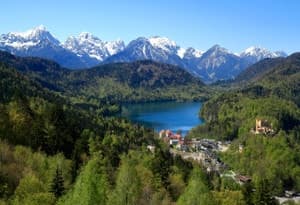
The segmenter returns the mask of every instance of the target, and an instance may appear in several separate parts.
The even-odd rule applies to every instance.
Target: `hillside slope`
[[[5,52],[0,52],[0,61],[11,67],[15,67],[20,72],[37,81],[43,86],[48,89],[62,94],[71,97],[71,99],[77,102],[79,98],[85,98],[79,102],[89,101],[94,104],[100,101],[117,102],[155,101],[158,100],[184,100],[199,99],[203,98],[207,95],[204,84],[197,78],[180,68],[172,65],[157,63],[150,61],[141,61],[130,63],[125,63],[109,64],[96,67],[89,69],[75,71],[60,67],[58,64],[51,61],[38,58],[25,58],[17,57]]]
[[[55,102],[60,103],[65,102],[65,99],[55,93],[44,87],[43,86],[40,82],[30,78],[30,77],[24,75],[17,71],[17,70],[2,63],[0,63],[0,92],[1,90],[0,97],[0,102],[8,102],[15,98],[22,96],[43,98],[48,100],[51,102]]]
[[[284,58],[272,58],[274,59],[266,58],[268,59],[264,59],[254,64],[243,71],[235,78],[234,83],[247,83],[255,81],[255,80],[269,71],[275,66],[283,62],[284,60]]]
[[[282,195],[285,190],[293,190],[300,191],[299,174],[300,163],[298,159],[300,146],[300,139],[299,137],[300,129],[300,54],[296,53],[284,59],[280,59],[280,63],[272,62],[268,65],[268,59],[251,68],[259,73],[254,72],[247,85],[238,89],[231,90],[215,96],[206,102],[201,111],[201,115],[205,120],[206,123],[191,130],[188,137],[205,138],[212,138],[232,141],[228,151],[221,154],[221,160],[229,166],[234,171],[250,177],[255,180],[258,175],[263,178],[269,183],[268,185],[272,191],[272,195]],[[263,126],[264,132],[255,127],[260,125],[256,120],[261,120],[265,123]]]
[[[201,115],[207,122],[200,130],[196,129],[191,133],[195,135],[202,129],[206,130],[200,133],[203,135],[209,130],[214,133],[207,134],[212,136],[216,136],[233,139],[249,132],[250,128],[254,128],[255,118],[265,118],[272,122],[277,126],[277,130],[289,131],[299,126],[300,120],[299,110],[300,102],[300,53],[296,53],[284,59],[278,59],[268,64],[269,59],[257,64],[251,69],[262,71],[250,78],[247,85],[241,88],[228,91],[212,98],[204,104]],[[269,71],[264,71],[265,67]]]
[[[300,107],[300,53],[295,53],[284,59],[278,59],[274,61],[267,65],[268,69],[259,75],[257,75],[253,78],[249,80],[250,84],[247,88],[241,91],[249,94],[261,95],[266,96],[275,96],[284,99],[292,101]],[[262,69],[266,67],[256,67],[260,70],[264,70]]]

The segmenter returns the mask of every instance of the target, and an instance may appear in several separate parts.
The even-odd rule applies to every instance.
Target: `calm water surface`
[[[174,132],[177,132],[178,130],[182,131],[183,136],[192,128],[204,122],[197,116],[202,105],[200,102],[156,102],[154,103],[132,104],[126,105],[122,107],[122,116],[127,118],[136,123],[139,123],[159,131],[163,129],[169,129]]]

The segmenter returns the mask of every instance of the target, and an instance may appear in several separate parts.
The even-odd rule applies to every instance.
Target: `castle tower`
[[[256,133],[259,133],[259,131],[262,126],[262,120],[258,119],[256,119],[256,131],[255,129]]]

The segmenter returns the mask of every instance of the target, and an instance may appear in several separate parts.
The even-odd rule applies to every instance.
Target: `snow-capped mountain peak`
[[[115,54],[123,50],[124,50],[125,46],[125,45],[124,41],[123,41],[119,39],[115,41],[105,42],[105,47],[110,55],[110,56]]]
[[[67,39],[64,44],[64,47],[69,50],[73,52],[78,56],[88,56],[92,58],[99,60],[97,61],[102,61],[108,57],[117,53],[124,49],[125,45],[123,41],[119,40],[110,42],[104,42],[99,38],[87,32],[82,32],[76,37],[72,36]]]
[[[49,32],[46,29],[46,27],[42,25],[40,25],[32,29],[28,30],[24,32],[10,32],[9,35],[13,35],[16,36],[26,39],[31,39],[37,36],[39,36],[46,32]]]
[[[256,56],[262,54],[267,55],[271,53],[271,52],[266,49],[259,46],[252,46],[246,49],[245,50],[241,55],[249,55]]]
[[[192,48],[188,48],[186,49],[181,47],[176,44],[176,42],[165,37],[154,36],[147,39],[152,47],[153,47],[167,53],[172,55],[176,55],[182,59],[187,57],[190,58],[200,58],[203,53],[202,51]]]
[[[178,53],[178,54],[180,57],[185,59],[200,58],[202,56],[203,52],[203,51],[195,49],[191,47],[190,47],[186,49],[184,49],[183,48],[184,52],[183,54],[179,52]],[[181,54],[183,57],[180,56]],[[182,50],[181,52],[183,52]]]
[[[88,32],[81,32],[79,35],[79,39],[91,39],[95,37],[90,33]]]
[[[106,42],[104,42],[99,38],[88,32],[82,32],[78,35],[77,39],[76,37],[72,37],[76,39],[78,40],[76,41],[83,42],[89,42],[91,44],[97,44],[99,46],[105,43]]]
[[[283,52],[278,51],[274,52],[272,52],[268,50],[267,49],[260,46],[251,46],[241,53],[240,52],[240,56],[244,58],[253,59],[253,61],[257,61],[261,60],[265,58],[273,58],[285,56],[287,55]]]
[[[219,52],[226,53],[230,53],[226,48],[222,47],[218,44],[216,44],[210,48],[207,52],[211,52],[214,53]]]
[[[174,51],[175,49],[176,51],[180,48],[176,45],[175,41],[173,41],[165,37],[153,36],[155,37],[151,37],[148,39],[150,43],[153,47],[159,48],[165,51],[170,52]]]
[[[230,51],[225,48],[220,46],[220,45],[217,44],[215,45],[210,48],[205,52],[202,55],[203,58],[224,58],[224,56],[230,55],[234,55],[234,54],[230,52]]]
[[[56,45],[59,45],[60,43],[56,38],[51,35],[49,31],[47,31],[45,26],[41,25],[39,26],[34,28],[26,31],[24,32],[11,32],[7,34],[2,34],[0,38],[0,43],[1,47],[6,46],[11,47],[17,49],[26,49],[30,47],[35,46],[41,43],[48,43]]]
[[[224,48],[219,45],[215,45],[205,52],[192,48],[182,48],[173,41],[166,37],[153,36],[148,38],[144,37],[140,37],[131,41],[125,48],[125,44],[122,40],[110,41],[104,41],[90,33],[86,32],[82,32],[77,36],[70,36],[62,45],[48,30],[42,25],[24,32],[12,32],[0,35],[0,49],[21,56],[32,56],[41,57],[54,60],[64,66],[71,68],[81,68],[94,66],[100,63],[129,62],[146,59],[169,64],[177,65],[208,82],[212,82],[221,79],[231,79],[248,66],[265,58],[284,57],[288,55],[281,51],[272,52],[264,48],[257,46],[253,46],[248,48],[240,54],[233,53]]]

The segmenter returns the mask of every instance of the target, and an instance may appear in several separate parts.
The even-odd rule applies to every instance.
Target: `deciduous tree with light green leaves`
[[[59,200],[58,205],[72,205],[76,204],[85,205],[103,205],[107,204],[107,199],[109,188],[107,177],[103,167],[102,160],[99,156],[94,156],[85,166],[78,177],[73,188],[64,196]]]
[[[200,169],[199,167],[194,167],[192,174],[187,187],[186,188],[184,192],[180,197],[178,201],[177,205],[212,205],[216,204],[211,193],[210,192],[206,183],[205,182],[204,174],[203,173]]]
[[[23,178],[20,182],[20,183],[15,192],[15,194],[14,198],[12,202],[13,205],[41,205],[39,204],[48,205],[54,205],[55,201],[55,199],[54,195],[50,193],[46,190],[44,185],[38,178],[31,174],[29,174]]]
[[[138,205],[138,202],[141,190],[141,185],[140,180],[136,171],[134,162],[128,157],[123,156],[116,183],[116,186],[114,190],[110,196],[108,205],[109,204],[116,205]]]

